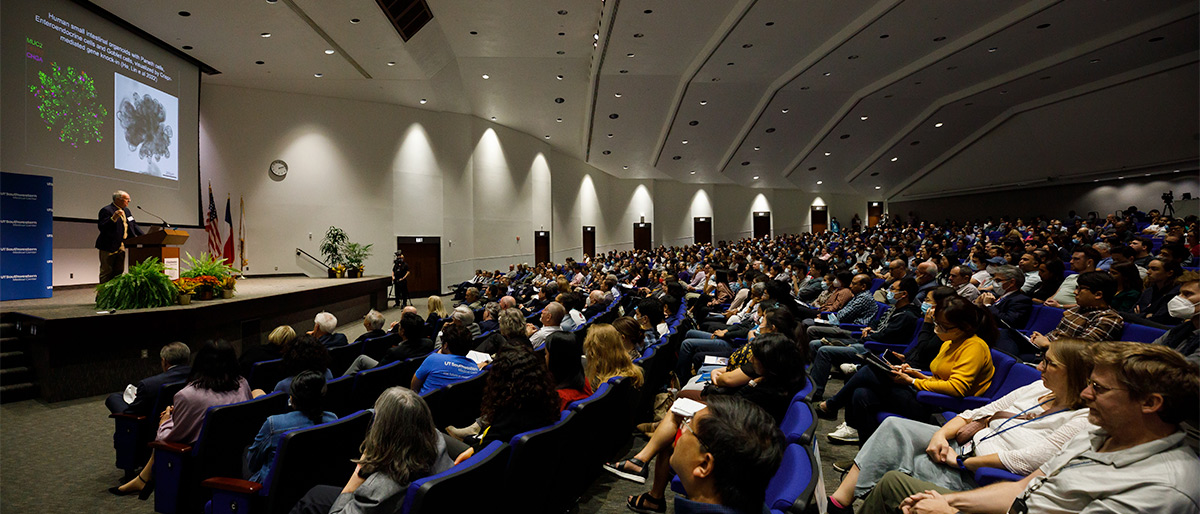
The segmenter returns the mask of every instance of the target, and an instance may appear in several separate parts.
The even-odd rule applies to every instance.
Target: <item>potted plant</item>
[[[191,301],[191,298],[195,291],[197,284],[195,280],[191,278],[182,277],[173,281],[178,291],[178,299],[180,305],[189,305]]]
[[[181,277],[194,279],[196,283],[195,292],[197,299],[202,300],[212,299],[221,289],[226,278],[236,274],[236,270],[224,263],[224,258],[217,257],[203,252],[198,258],[186,254],[185,263],[188,268],[180,273]]]
[[[173,304],[177,301],[179,292],[176,286],[166,274],[163,264],[156,258],[150,258],[141,263],[131,266],[127,272],[103,284],[97,285],[97,308],[104,310],[119,310],[161,307]]]
[[[371,249],[373,244],[364,244],[349,242],[344,245],[342,252],[346,261],[347,275],[351,278],[356,278],[361,276],[364,266],[364,262],[371,254]]]
[[[334,226],[330,226],[325,235],[320,245],[319,250],[323,257],[325,263],[330,269],[330,278],[334,278],[336,274],[335,268],[344,264],[344,257],[342,253],[344,245],[348,242],[348,237],[345,231]]]
[[[228,275],[224,280],[221,285],[222,294],[222,298],[228,299],[233,297],[234,293],[236,289],[236,277],[232,275]]]

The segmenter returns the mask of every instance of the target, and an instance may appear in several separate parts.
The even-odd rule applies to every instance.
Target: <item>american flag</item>
[[[205,229],[208,235],[208,253],[213,256],[217,256],[221,255],[221,239],[219,231],[217,212],[210,182],[208,193],[208,210],[205,223]]]
[[[228,196],[225,211],[225,219],[228,229],[228,236],[224,242],[222,254],[225,260],[225,264],[232,265],[234,260],[234,251],[232,217],[230,207],[231,200]]]

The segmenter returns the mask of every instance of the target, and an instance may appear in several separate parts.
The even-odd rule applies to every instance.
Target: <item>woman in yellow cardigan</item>
[[[832,443],[856,443],[869,437],[878,426],[875,415],[882,410],[917,420],[929,420],[932,409],[916,400],[916,392],[920,390],[935,392],[957,397],[979,395],[990,387],[994,369],[989,348],[985,340],[995,340],[997,326],[990,312],[959,296],[946,297],[934,307],[935,333],[944,342],[931,365],[932,376],[927,376],[905,364],[894,366],[891,374],[867,365],[861,367],[835,396],[815,406],[818,416],[835,419],[838,408],[846,407],[845,423],[827,436]]]

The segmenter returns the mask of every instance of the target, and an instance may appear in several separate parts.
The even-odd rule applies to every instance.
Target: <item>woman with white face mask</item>
[[[1189,360],[1200,363],[1200,274],[1190,271],[1185,273],[1178,279],[1179,293],[1168,302],[1168,312],[1173,318],[1182,322],[1158,338],[1152,343],[1163,345],[1176,350],[1188,357]]]

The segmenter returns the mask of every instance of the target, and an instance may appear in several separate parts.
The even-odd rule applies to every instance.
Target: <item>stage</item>
[[[182,341],[193,347],[202,340],[220,338],[231,341],[240,352],[244,346],[258,344],[278,325],[291,325],[298,333],[312,329],[315,313],[328,310],[344,325],[360,319],[371,308],[382,310],[387,306],[386,291],[391,279],[385,276],[350,279],[296,277],[247,278],[238,281],[236,296],[230,299],[193,300],[192,304],[104,313],[95,310],[95,288],[74,288],[54,291],[52,298],[0,302],[0,322],[13,324],[18,339],[4,339],[3,353],[7,370],[15,359],[24,359],[41,398],[52,402],[123,390],[126,385],[158,372],[159,363],[158,352],[162,345],[174,341]]]

